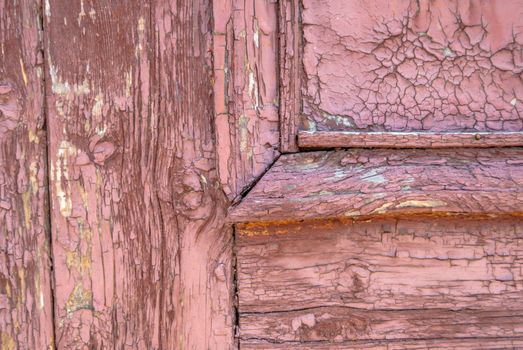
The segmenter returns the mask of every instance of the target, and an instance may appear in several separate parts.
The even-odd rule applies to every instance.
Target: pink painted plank
[[[369,341],[337,342],[321,342],[309,344],[295,343],[282,343],[278,344],[260,341],[247,341],[241,343],[241,349],[252,350],[258,349],[263,350],[271,349],[286,350],[360,350],[364,349],[381,350],[418,350],[422,349],[441,350],[471,350],[469,349],[482,350],[517,349],[523,348],[523,339],[519,338],[503,338],[498,337],[487,339],[482,338],[460,339],[454,339],[444,338],[425,340],[387,341]]]
[[[54,343],[51,287],[51,261],[49,241],[46,148],[47,140],[45,126],[41,27],[39,23],[41,2],[33,0],[0,0],[0,346],[1,350],[28,349],[53,349]]]
[[[278,57],[278,2],[259,0],[252,1],[236,0],[219,0],[213,2],[214,12],[213,52],[214,66],[214,90],[216,135],[218,166],[221,184],[229,199],[234,200],[261,175],[279,154],[280,141],[278,108],[279,102]]]
[[[416,214],[523,215],[523,149],[478,149],[471,148],[455,150],[444,149],[428,150],[417,149],[398,151],[389,149],[381,150],[368,150],[362,149],[347,151],[315,152],[283,155],[240,204],[230,210],[229,219],[234,222],[246,222],[307,219],[334,217],[364,218],[371,216],[398,216]]]
[[[523,132],[473,132],[451,133],[423,132],[360,132],[338,131],[318,131],[314,132],[300,131],[298,137],[298,141],[299,147],[307,149],[328,148],[349,148],[353,147],[372,148],[423,148],[478,147],[512,147],[523,146]]]
[[[50,134],[49,147],[54,263],[56,286],[55,304],[57,349],[230,349],[234,343],[234,314],[232,300],[232,228],[224,225],[228,201],[222,189],[217,171],[216,133],[214,128],[212,71],[212,3],[203,0],[117,1],[109,0],[91,1],[47,0],[45,8],[47,83]]]
[[[361,221],[338,219],[291,222],[238,224],[236,231],[240,337],[242,348],[245,343],[265,342],[269,348],[276,343],[291,345],[298,344],[303,347],[334,343],[350,347],[351,342],[367,340],[370,345],[398,341],[428,341],[434,339],[455,338],[456,343],[472,338],[492,339],[510,337],[518,341],[521,337],[523,306],[523,273],[520,262],[523,257],[523,220],[517,217],[497,218],[487,217],[482,218],[424,217],[417,216],[406,218],[384,218]]]

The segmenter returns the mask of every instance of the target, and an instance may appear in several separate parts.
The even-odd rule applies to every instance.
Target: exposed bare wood
[[[521,322],[523,310],[523,275],[520,267],[523,256],[523,221],[518,218],[493,219],[417,218],[408,219],[386,219],[365,221],[337,220],[306,221],[301,223],[258,223],[238,225],[237,249],[240,325],[241,337],[246,343],[264,341],[271,344],[281,342],[290,346],[298,341],[302,347],[330,341],[343,342],[359,340],[423,339],[497,337],[521,337]],[[350,348],[350,343],[342,343]]]
[[[302,30],[300,23],[301,11],[299,1],[295,0],[283,0],[279,2],[279,21],[280,59],[279,63],[280,87],[280,107],[281,151],[285,153],[290,152],[295,152],[298,150],[297,139],[298,130],[300,125],[301,100],[302,58],[303,45]]]
[[[228,349],[233,346],[234,316],[232,305],[232,234],[224,219],[228,202],[221,188],[217,172],[212,87],[212,4],[208,1],[86,1],[48,0],[45,9],[46,49],[50,140],[53,247],[55,257],[57,346],[61,349],[91,348],[174,349]]]
[[[298,143],[300,148],[310,149],[321,148],[350,148],[354,147],[369,148],[438,148],[479,147],[483,148],[490,147],[514,147],[523,146],[523,132],[464,132],[460,133],[406,132],[357,132],[335,131],[318,131],[314,132],[300,131],[298,138]]]
[[[32,0],[1,0],[0,5],[0,346],[1,350],[26,349],[43,349],[52,348],[54,343],[52,305],[47,194],[46,135],[45,128],[42,42],[41,38],[40,2]]]
[[[236,198],[261,175],[279,154],[279,129],[278,106],[279,102],[278,61],[278,5],[276,1],[258,0],[249,1],[241,0],[218,0],[213,2],[214,10],[214,96],[215,102],[218,169],[222,186],[229,199]]]
[[[244,222],[342,217],[399,216],[414,214],[434,214],[443,215],[456,214],[519,215],[523,213],[523,149],[410,150],[399,152],[392,150],[361,150],[301,153],[282,156],[239,205],[232,209],[229,215],[231,221]]]

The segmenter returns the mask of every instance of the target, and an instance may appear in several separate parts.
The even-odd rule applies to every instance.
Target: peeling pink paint
[[[305,128],[311,130],[410,131],[523,131],[523,84],[521,76],[523,69],[522,45],[523,41],[523,4],[519,0],[477,1],[412,0],[408,1],[375,0],[371,1],[303,0],[304,65],[303,108]]]

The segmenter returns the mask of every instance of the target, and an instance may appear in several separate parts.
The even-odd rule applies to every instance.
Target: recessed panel
[[[303,33],[302,128],[311,131],[438,131],[450,132],[471,131],[523,131],[523,86],[521,77],[523,65],[523,0],[476,1],[424,0],[401,1],[381,0],[303,0],[301,26]]]

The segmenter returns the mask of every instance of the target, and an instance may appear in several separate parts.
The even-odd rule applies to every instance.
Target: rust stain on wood
[[[229,219],[234,222],[277,221],[342,217],[365,219],[380,216],[430,215],[439,216],[470,215],[481,216],[522,216],[523,201],[523,171],[521,166],[522,148],[453,149],[415,149],[398,151],[389,149],[377,150],[357,150],[299,153],[282,156],[239,205],[230,210]]]

